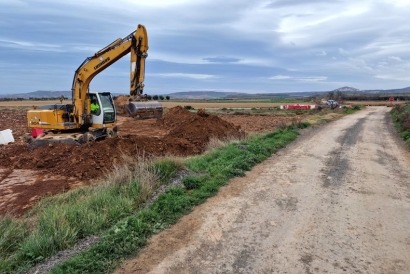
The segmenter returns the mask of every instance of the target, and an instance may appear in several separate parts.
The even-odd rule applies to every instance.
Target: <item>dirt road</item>
[[[215,196],[186,216],[171,228],[155,236],[137,258],[128,260],[118,269],[118,273],[356,273],[410,273],[410,155],[397,142],[390,130],[387,107],[370,107],[365,110],[349,116],[307,133],[292,145],[255,168],[244,177],[233,180]]]

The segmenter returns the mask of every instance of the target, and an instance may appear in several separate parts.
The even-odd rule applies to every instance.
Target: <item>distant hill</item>
[[[22,98],[26,99],[35,98],[54,98],[63,96],[67,98],[71,98],[72,96],[71,91],[47,91],[39,90],[37,91],[25,93],[11,94],[0,95],[0,98]]]
[[[293,99],[304,98],[323,95],[325,92],[316,91],[313,91],[309,92],[299,92],[279,93],[259,93],[255,94],[241,93],[235,96],[230,96],[225,99],[250,99],[248,100],[255,99],[282,99],[289,98]]]
[[[330,92],[337,92],[339,91],[345,94],[366,95],[366,94],[371,95],[383,94],[392,95],[409,95],[410,91],[410,87],[398,89],[378,90],[377,89],[371,90],[360,90],[356,88],[346,86],[330,91],[318,91],[296,92],[268,93],[257,93],[255,94],[239,92],[202,91],[194,91],[178,92],[166,94],[160,94],[164,96],[170,96],[171,99],[192,100],[215,100],[217,99],[222,100],[249,99],[247,100],[258,99],[271,99],[304,98],[315,96],[325,96]],[[71,91],[49,91],[39,90],[34,92],[0,95],[0,98],[21,98],[25,99],[36,98],[54,98],[63,96],[67,98],[71,99]],[[119,93],[111,93],[114,95],[119,95]],[[155,95],[153,92],[148,95]]]
[[[302,92],[280,93],[261,93],[253,94],[249,93],[233,92],[204,91],[203,91],[189,91],[185,92],[179,92],[167,94],[172,99],[180,99],[184,100],[197,99],[207,100],[218,99],[232,100],[237,99],[261,99],[284,98],[303,98],[308,97],[319,94],[324,92]]]
[[[277,98],[283,99],[290,98],[301,99],[309,97],[320,96],[326,96],[330,91],[317,91],[295,92],[271,93],[256,93],[256,94],[237,92],[229,92],[207,91],[188,91],[186,92],[179,92],[167,94],[172,99],[180,99],[185,100],[200,99],[204,100],[208,99],[223,99],[227,100],[242,99],[279,99]],[[377,94],[384,95],[382,94],[393,95],[404,95],[408,96],[410,92],[410,87],[399,89],[377,90],[360,90],[356,88],[346,86],[333,90],[333,92],[341,92],[345,94],[354,94],[367,95]]]
[[[228,92],[208,91],[189,91],[185,92],[177,92],[168,94],[166,94],[172,98],[185,99],[223,99],[229,97],[234,97],[240,94],[241,93],[235,92]]]

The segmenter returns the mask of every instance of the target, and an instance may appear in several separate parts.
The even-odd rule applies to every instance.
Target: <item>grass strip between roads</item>
[[[89,249],[72,258],[53,269],[51,273],[105,273],[110,272],[118,266],[119,261],[129,255],[134,254],[143,246],[151,235],[173,224],[182,216],[188,212],[194,207],[216,193],[220,187],[226,184],[231,177],[242,176],[256,164],[266,159],[274,152],[292,141],[298,136],[297,128],[285,128],[269,134],[252,137],[245,141],[229,144],[223,147],[215,149],[203,155],[187,159],[185,166],[198,174],[185,177],[183,181],[185,187],[178,187],[172,188],[162,194],[158,198],[151,206],[140,211],[136,214],[123,219],[103,234],[101,240]]]

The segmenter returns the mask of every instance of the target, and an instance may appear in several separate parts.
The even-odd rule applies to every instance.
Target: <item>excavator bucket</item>
[[[125,106],[126,110],[130,116],[139,119],[158,118],[162,118],[163,110],[163,108],[161,104],[157,101],[137,101],[133,102],[130,102]]]

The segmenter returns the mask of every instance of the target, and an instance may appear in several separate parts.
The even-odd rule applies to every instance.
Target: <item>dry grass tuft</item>
[[[104,180],[105,184],[110,185],[117,184],[129,184],[135,181],[139,182],[141,189],[141,195],[139,199],[142,202],[146,200],[159,186],[160,180],[160,176],[155,168],[153,168],[153,159],[145,158],[140,156],[134,157],[122,154],[121,159],[122,164],[115,165],[113,169],[105,176]]]
[[[228,144],[234,143],[238,143],[246,139],[246,137],[240,139],[235,137],[228,137],[222,140],[214,137],[210,139],[206,147],[206,151],[208,151],[223,147],[227,145]]]

